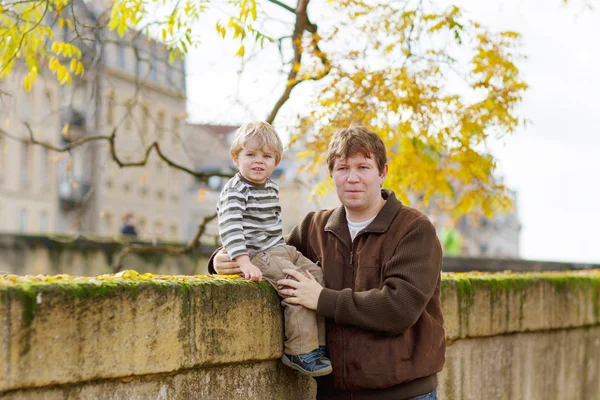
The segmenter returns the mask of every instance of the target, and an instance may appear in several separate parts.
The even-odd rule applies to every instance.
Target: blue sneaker
[[[325,362],[319,349],[316,349],[308,353],[297,355],[284,354],[281,361],[287,366],[307,375],[314,377],[328,375],[333,371],[330,363]]]
[[[319,351],[321,355],[321,359],[323,362],[328,364],[331,365],[331,361],[328,353],[327,346],[323,345],[322,345],[318,347],[318,351]]]

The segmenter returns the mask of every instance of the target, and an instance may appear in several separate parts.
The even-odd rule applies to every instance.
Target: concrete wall
[[[82,238],[74,241],[66,236],[47,235],[41,236],[10,234],[0,233],[0,273],[10,273],[20,275],[35,274],[66,274],[84,276],[94,276],[112,272],[113,258],[122,247],[123,243],[118,241],[118,237],[96,237]],[[445,257],[443,270],[451,272],[480,271],[491,272],[509,270],[517,272],[554,271],[600,268],[600,265],[532,261],[524,260],[489,258]],[[135,270],[142,273],[146,272],[168,274],[207,274],[206,262],[216,246],[201,246],[199,251],[189,256],[172,256],[160,254],[138,255],[128,255],[124,261],[125,268]]]
[[[66,236],[37,236],[0,233],[0,274],[7,273],[20,275],[57,274],[65,274],[83,276],[94,276],[103,274],[112,273],[113,260],[125,243],[109,238],[96,237],[73,240]],[[186,274],[193,275],[206,273],[208,256],[212,253],[214,247],[201,246],[199,251],[189,255],[169,256],[162,254],[153,254],[141,255],[131,254],[126,256],[123,261],[124,268],[136,270],[141,273]],[[182,243],[170,243],[181,247]]]
[[[0,397],[9,399],[128,398],[314,399],[315,386],[312,380],[289,370],[278,361],[282,350],[282,323],[278,297],[266,283],[258,284],[235,279],[141,275],[128,271],[118,276],[66,280],[49,277],[0,276],[0,333],[2,348],[0,362]],[[523,274],[443,274],[443,303],[448,346],[446,366],[440,377],[440,399],[600,399],[600,269],[582,272]]]

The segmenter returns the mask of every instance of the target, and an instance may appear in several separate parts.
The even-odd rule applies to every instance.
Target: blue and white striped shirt
[[[260,252],[271,248],[285,245],[282,232],[281,209],[279,202],[279,187],[269,179],[263,184],[252,183],[245,179],[239,172],[234,177],[229,180],[221,192],[217,207],[219,232],[222,243],[232,260],[239,256],[246,254],[251,257]]]

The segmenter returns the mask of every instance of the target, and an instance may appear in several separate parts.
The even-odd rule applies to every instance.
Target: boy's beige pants
[[[308,353],[315,349],[320,345],[325,345],[325,321],[323,317],[317,317],[316,312],[299,305],[292,305],[282,302],[284,309],[284,320],[285,334],[284,353],[292,355],[296,355]],[[321,268],[305,257],[292,246],[287,245],[269,249],[258,253],[250,261],[261,270],[264,279],[268,281],[277,291],[281,297],[290,297],[281,294],[276,281],[285,278],[284,269],[292,269],[304,273],[307,269],[322,286],[323,284],[323,274]]]

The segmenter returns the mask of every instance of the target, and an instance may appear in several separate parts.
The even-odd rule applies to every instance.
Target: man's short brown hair
[[[380,173],[382,173],[387,162],[386,148],[382,140],[378,135],[359,124],[354,124],[349,127],[337,130],[334,134],[328,148],[326,158],[330,175],[334,167],[335,161],[339,158],[344,160],[353,155],[359,153],[368,158],[373,158],[377,165]]]

